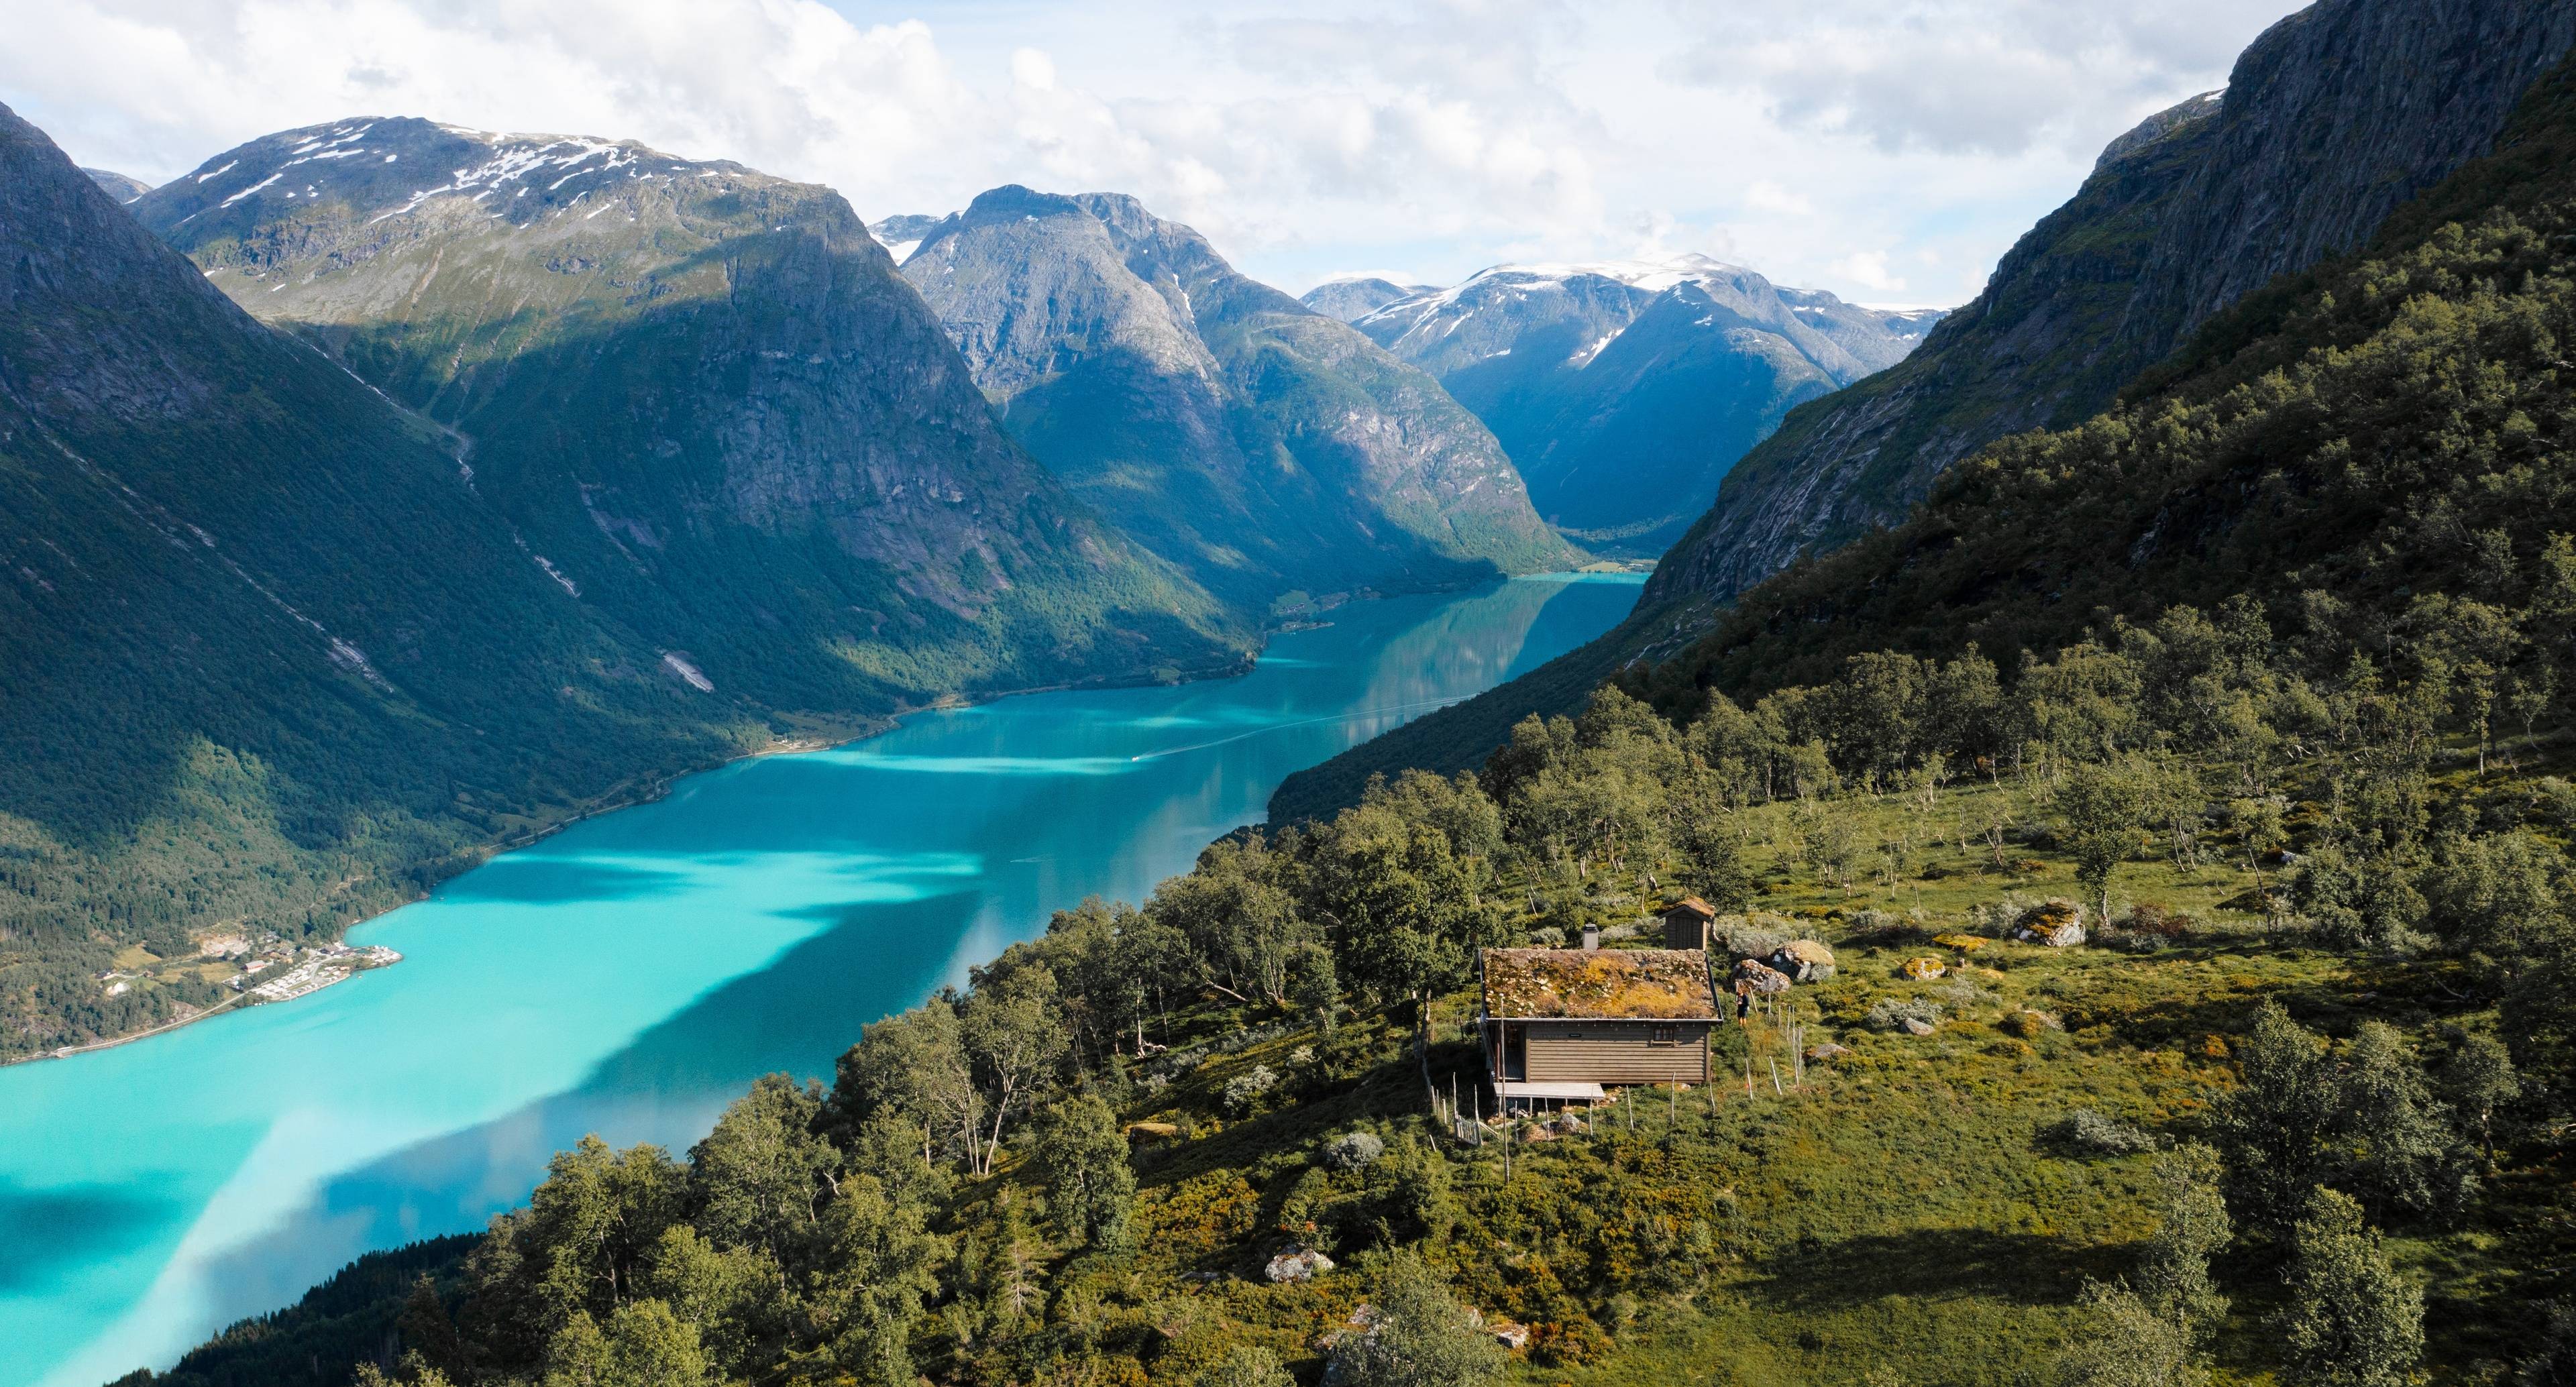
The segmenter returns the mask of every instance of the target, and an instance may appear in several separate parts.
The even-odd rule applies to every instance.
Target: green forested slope
[[[2365,244],[2393,210],[2491,147],[2526,89],[2576,44],[2576,6],[2560,0],[2320,0],[2272,25],[2240,54],[2226,87],[2161,114],[2112,144],[2076,196],[2016,244],[1979,298],[1947,319],[1902,371],[1810,405],[1728,476],[1717,503],[1665,559],[1648,597],[1724,602],[1791,562],[1899,521],[1945,469],[2015,429],[2068,426],[2104,406],[2126,381],[2186,343],[2209,318],[2280,273],[2297,273]]]
[[[1958,467],[1914,518],[1749,592],[1712,635],[1644,683],[1672,704],[1686,687],[1760,688],[1827,678],[1847,655],[1875,648],[1946,654],[1972,642],[2000,657],[2059,646],[2116,617],[2145,621],[2176,602],[2213,608],[2241,594],[2282,611],[2286,636],[2324,660],[2357,651],[2386,662],[2450,644],[2503,679],[2562,643],[2575,596],[2567,535],[2576,528],[2576,436],[2561,345],[2576,317],[2567,240],[2576,215],[2576,101],[2562,72],[2535,89],[2498,150],[2398,214],[2363,255],[2266,290],[2219,320],[2177,360],[2134,386],[2123,404],[2073,429],[2013,437]]]
[[[212,927],[330,936],[349,919],[408,897],[478,844],[635,788],[636,779],[731,753],[768,735],[732,704],[707,701],[663,670],[652,647],[583,611],[517,549],[506,525],[461,489],[444,449],[327,360],[245,318],[23,121],[0,115],[0,497],[0,883],[0,1056],[113,1033],[216,1000],[205,981],[175,976],[111,996],[96,976],[128,942],[179,959]]]

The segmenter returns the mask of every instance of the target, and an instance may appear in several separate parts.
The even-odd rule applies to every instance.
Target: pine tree
[[[2285,1273],[2288,1301],[2275,1320],[2285,1359],[2285,1380],[2297,1387],[2404,1387],[2423,1350],[2421,1290],[2392,1269],[2377,1232],[2366,1225],[2359,1204],[2342,1193],[2320,1187],[2312,1190],[2304,1213],[2292,1235],[2292,1256]]]

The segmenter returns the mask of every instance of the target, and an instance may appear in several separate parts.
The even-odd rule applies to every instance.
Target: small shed
[[[1704,950],[1488,949],[1479,958],[1482,1006],[1478,1024],[1491,1087],[1506,1108],[1527,1106],[1534,1100],[1599,1099],[1609,1086],[1705,1082],[1710,1074],[1707,1037],[1721,1017]]]
[[[1709,943],[1709,928],[1717,913],[1706,902],[1694,896],[1685,898],[1668,908],[1663,915],[1666,948],[1674,950],[1707,950]]]

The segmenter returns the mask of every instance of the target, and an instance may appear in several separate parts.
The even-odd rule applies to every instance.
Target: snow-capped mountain
[[[1324,282],[1301,297],[1300,301],[1316,312],[1347,322],[1354,322],[1396,301],[1435,292],[1434,286],[1398,283],[1381,277],[1343,276]]]
[[[928,230],[902,269],[939,318],[1012,433],[1084,499],[1219,595],[1256,607],[1286,592],[1429,586],[1567,563],[1576,557],[1534,514],[1520,478],[1488,429],[1422,372],[1394,358],[1353,329],[1235,271],[1201,235],[1119,194],[1050,195],[1015,186],[991,190]]]
[[[904,214],[885,218],[868,225],[869,233],[884,246],[898,265],[908,257],[926,235],[941,222],[941,216],[926,214]]]
[[[133,204],[134,212],[252,315],[299,336],[460,440],[459,481],[506,516],[550,581],[689,662],[689,682],[790,707],[885,707],[975,688],[1128,676],[1159,663],[1186,669],[1224,658],[1209,597],[1106,527],[1003,433],[941,328],[839,194],[725,162],[681,159],[631,141],[490,132],[388,117],[288,130],[232,149]]]
[[[1726,470],[1798,404],[1894,364],[1922,340],[1940,312],[1872,310],[1815,290],[1783,290],[1755,272],[1694,253],[1661,258],[1492,267],[1456,286],[1394,298],[1353,324],[1398,357],[1430,372],[1495,431],[1525,476],[1540,513],[1587,543],[1656,554],[1710,503]]]

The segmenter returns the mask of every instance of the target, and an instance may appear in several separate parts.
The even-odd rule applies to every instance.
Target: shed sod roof
[[[1490,949],[1482,952],[1485,1012],[1497,1019],[1714,1020],[1718,1015],[1703,950],[1608,950]]]

